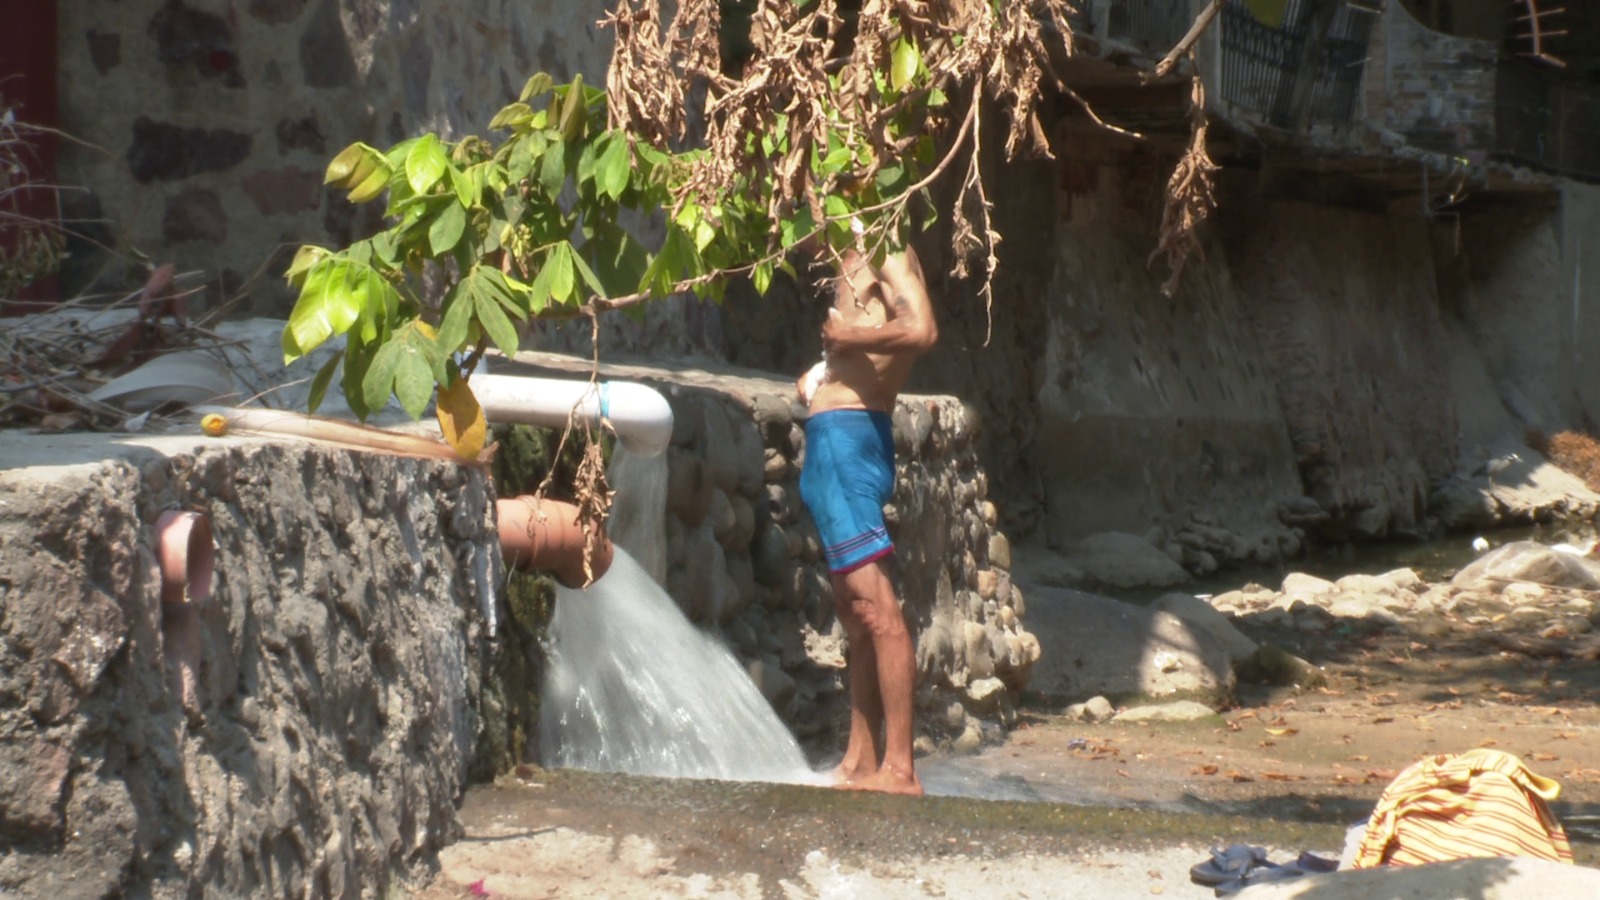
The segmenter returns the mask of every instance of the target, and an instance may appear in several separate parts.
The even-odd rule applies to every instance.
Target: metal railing
[[[1228,0],[1220,16],[1222,28],[1221,97],[1235,106],[1257,114],[1267,125],[1301,130],[1313,124],[1344,126],[1353,121],[1357,110],[1369,34],[1375,16],[1369,11],[1342,3],[1333,12],[1320,36],[1311,32],[1318,18],[1308,0],[1289,0],[1282,26],[1269,26],[1253,16],[1244,0]]]
[[[1196,13],[1190,0],[1112,0],[1107,21],[1108,36],[1136,47],[1155,56],[1163,55],[1182,38],[1194,20]]]
[[[1498,157],[1558,173],[1592,180],[1600,178],[1600,90],[1561,80],[1545,65],[1504,59],[1496,69],[1495,102],[1495,139],[1492,151]]]
[[[1336,8],[1318,0],[1288,0],[1281,26],[1266,25],[1251,13],[1245,0],[1227,0],[1220,17],[1221,37],[1221,97],[1235,107],[1260,117],[1265,124],[1302,131],[1315,124],[1349,125],[1357,110],[1368,39],[1376,8],[1339,1]],[[1194,21],[1200,5],[1188,0],[1112,0],[1107,21],[1108,36],[1158,56],[1179,42]]]

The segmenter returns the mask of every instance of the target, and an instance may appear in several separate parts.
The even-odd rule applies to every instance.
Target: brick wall
[[[1449,36],[1421,25],[1398,2],[1390,4],[1371,36],[1364,88],[1368,124],[1377,129],[1397,133],[1416,147],[1479,160],[1493,142],[1496,48],[1494,42]]]

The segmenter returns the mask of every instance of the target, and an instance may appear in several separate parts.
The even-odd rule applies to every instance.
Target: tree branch
[[[1213,0],[1197,17],[1189,30],[1155,67],[1146,80],[1160,78],[1170,73],[1177,63],[1192,47],[1221,10],[1225,0]]]

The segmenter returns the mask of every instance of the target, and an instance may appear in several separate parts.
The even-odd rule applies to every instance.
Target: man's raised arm
[[[880,326],[848,326],[836,317],[830,317],[823,327],[824,346],[828,349],[877,353],[923,353],[937,342],[938,332],[920,263],[914,251],[908,246],[904,253],[888,257],[881,271],[881,284],[887,287],[886,322]]]

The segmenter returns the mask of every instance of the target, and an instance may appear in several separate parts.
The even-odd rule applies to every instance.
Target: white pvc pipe
[[[610,427],[626,450],[635,456],[650,457],[664,452],[670,442],[673,424],[672,411],[665,398],[652,388],[637,383],[602,381],[597,384],[581,381],[480,373],[470,377],[469,385],[488,420],[556,427],[564,426],[575,406],[581,417],[592,423],[598,421]]]

